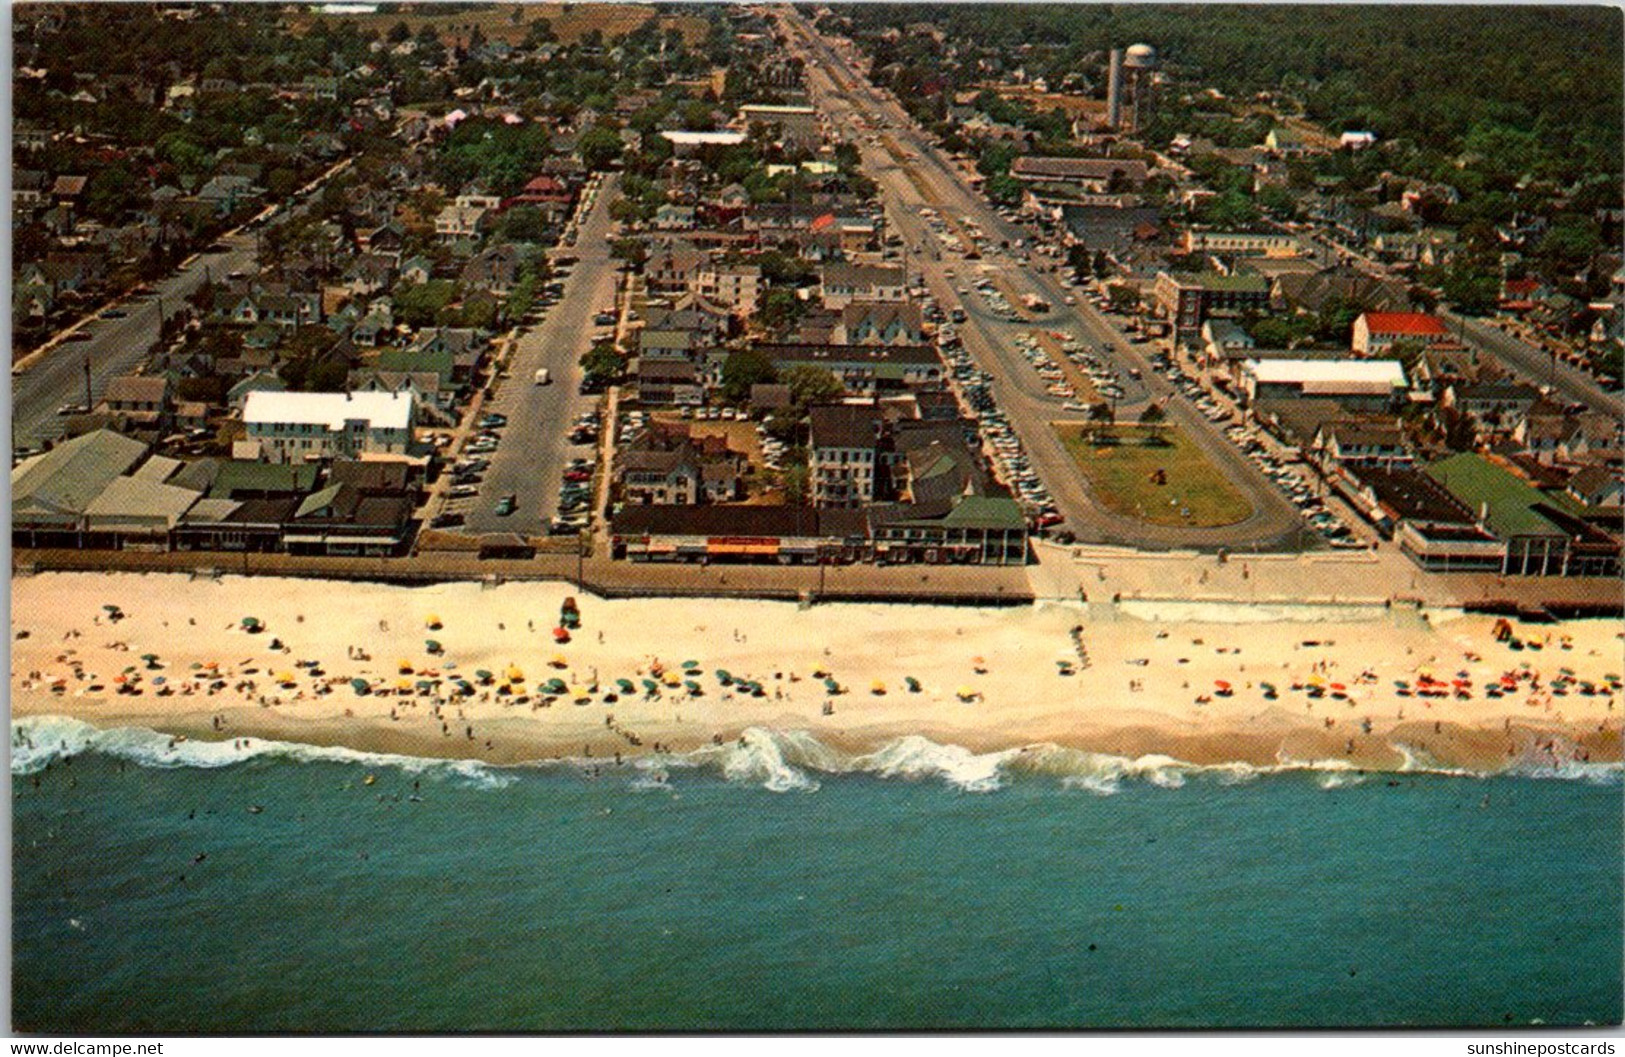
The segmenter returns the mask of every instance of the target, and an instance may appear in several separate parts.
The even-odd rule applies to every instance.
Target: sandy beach
[[[51,573],[17,579],[12,587],[12,716],[67,715],[104,727],[141,726],[194,739],[268,738],[421,756],[474,758],[491,762],[690,751],[757,728],[806,733],[840,752],[868,752],[911,735],[980,752],[1046,743],[1133,758],[1156,754],[1198,764],[1342,760],[1356,767],[1394,770],[1420,765],[1476,769],[1621,760],[1620,627],[1613,620],[1514,626],[1523,650],[1494,639],[1495,618],[1447,613],[1324,612],[1239,624],[1219,606],[1093,619],[1079,606],[985,609],[693,599],[604,600],[577,594],[582,624],[565,644],[554,641],[568,584],[450,584],[416,588],[293,579]],[[759,696],[739,687],[740,679],[761,684]],[[565,693],[544,692],[555,677]]]

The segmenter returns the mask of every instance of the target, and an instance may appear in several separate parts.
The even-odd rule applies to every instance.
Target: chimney
[[[1114,129],[1119,128],[1121,121],[1123,65],[1123,53],[1121,48],[1112,48],[1109,54],[1109,75],[1108,79],[1107,124]]]

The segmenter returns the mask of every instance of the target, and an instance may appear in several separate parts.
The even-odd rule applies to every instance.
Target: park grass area
[[[540,4],[501,4],[474,10],[451,6],[438,10],[431,4],[408,10],[357,15],[303,11],[289,18],[288,27],[294,34],[303,36],[317,20],[354,22],[359,29],[383,34],[400,21],[415,35],[425,23],[435,27],[446,45],[465,41],[477,25],[484,37],[516,45],[525,39],[530,22],[546,18],[560,43],[574,44],[596,28],[606,42],[637,29],[658,15],[654,7],[631,4]],[[702,43],[708,32],[708,23],[702,18],[686,15],[659,15],[663,27],[680,30],[687,45]],[[516,8],[521,14],[514,19]]]
[[[1217,527],[1239,523],[1252,514],[1252,507],[1191,439],[1174,426],[1099,426],[1091,424],[1054,423],[1054,427],[1088,481],[1093,496],[1110,511],[1157,525]]]

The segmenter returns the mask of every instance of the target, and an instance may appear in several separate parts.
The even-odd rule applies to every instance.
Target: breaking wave
[[[1241,784],[1271,775],[1310,774],[1321,788],[1329,790],[1359,785],[1371,774],[1342,759],[1295,759],[1283,754],[1271,765],[1241,763],[1197,764],[1158,754],[1131,757],[1086,751],[1048,743],[984,753],[912,734],[865,754],[851,755],[824,744],[807,731],[777,731],[753,726],[731,741],[684,753],[629,759],[630,787],[641,790],[668,789],[674,774],[701,773],[774,792],[816,792],[823,778],[860,774],[889,781],[937,781],[964,793],[991,793],[1019,780],[1048,780],[1063,788],[1107,797],[1133,784],[1174,791],[1196,780],[1218,785]],[[426,758],[253,738],[219,741],[183,739],[140,727],[99,728],[75,718],[36,715],[12,722],[11,769],[14,776],[33,774],[66,757],[96,753],[155,768],[218,768],[267,759],[396,769],[406,774],[443,777],[479,787],[502,788],[527,769],[602,768],[602,759],[558,760],[500,767],[479,761]],[[1395,743],[1403,773],[1461,777],[1516,777],[1619,785],[1625,772],[1621,763],[1556,762],[1549,758],[1520,759],[1500,772],[1479,772],[1441,765],[1416,748]]]
[[[322,746],[256,738],[207,741],[172,736],[142,727],[99,728],[73,717],[37,716],[13,721],[10,747],[12,775],[32,775],[65,758],[95,753],[158,769],[194,768],[213,769],[267,759],[297,762],[354,764],[366,767],[396,769],[406,774],[449,777],[472,785],[500,788],[515,780],[500,769],[472,759],[442,759],[360,751],[336,746]]]

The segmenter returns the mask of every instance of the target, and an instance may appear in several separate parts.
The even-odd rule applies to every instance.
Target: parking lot
[[[509,532],[530,536],[574,532],[588,524],[591,484],[597,461],[599,396],[581,392],[582,372],[579,362],[596,333],[612,333],[615,290],[620,273],[607,251],[612,225],[606,212],[612,189],[609,180],[589,185],[564,241],[574,252],[555,258],[555,279],[538,299],[535,322],[517,336],[508,365],[492,383],[490,394],[449,472],[444,502],[431,523],[434,527],[474,534]]]

